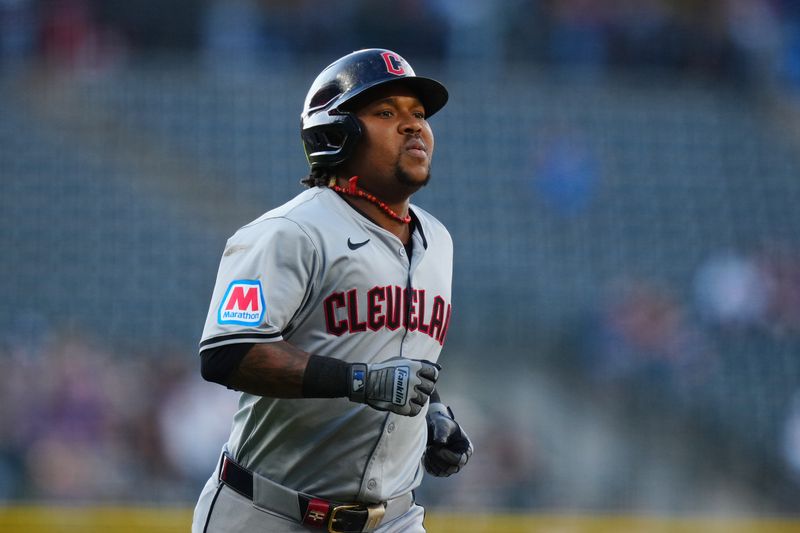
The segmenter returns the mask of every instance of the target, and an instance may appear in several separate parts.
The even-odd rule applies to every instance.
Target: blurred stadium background
[[[237,394],[201,380],[196,350],[222,246],[234,229],[297,193],[306,168],[298,132],[301,103],[313,76],[333,59],[362,46],[390,47],[408,58],[419,73],[441,79],[452,91],[449,106],[431,121],[438,140],[432,185],[414,199],[448,225],[456,243],[455,314],[444,354],[441,387],[476,443],[476,455],[461,476],[426,482],[417,498],[430,509],[429,531],[800,531],[800,4],[792,0],[462,0],[342,1],[168,0],[1,0],[0,5],[0,490],[0,531],[187,531],[191,508],[225,438]]]

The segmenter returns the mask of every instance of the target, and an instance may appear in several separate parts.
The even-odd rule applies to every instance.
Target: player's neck
[[[356,194],[358,188],[357,181],[352,178],[345,180],[338,178],[335,183],[331,183],[331,188],[337,192],[351,205],[384,229],[397,236],[404,244],[408,243],[411,233],[410,228],[409,199],[392,202],[386,202],[363,190],[361,194]]]
[[[347,202],[361,212],[378,225],[396,236],[406,245],[409,241],[411,233],[410,228],[410,224],[398,221],[390,217],[381,209],[370,202],[361,198],[357,198],[342,196]],[[408,204],[405,205],[405,210],[395,211],[399,213],[408,213]]]

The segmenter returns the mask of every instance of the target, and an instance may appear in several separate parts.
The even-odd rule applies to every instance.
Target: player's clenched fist
[[[404,416],[414,416],[419,413],[433,392],[440,368],[437,364],[427,361],[396,357],[382,363],[372,364],[355,363],[350,365],[348,373],[349,397],[351,401],[366,404],[378,410],[390,411]]]
[[[426,418],[428,427],[428,441],[423,458],[423,464],[427,472],[438,477],[446,477],[458,472],[467,463],[473,452],[473,446],[467,435],[455,420],[451,409],[440,403],[433,403],[429,408]]]

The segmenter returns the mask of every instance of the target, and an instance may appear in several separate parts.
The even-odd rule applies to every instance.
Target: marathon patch
[[[218,323],[251,326],[256,326],[261,324],[265,311],[265,304],[263,290],[260,280],[234,280],[229,285],[223,298],[218,311]]]

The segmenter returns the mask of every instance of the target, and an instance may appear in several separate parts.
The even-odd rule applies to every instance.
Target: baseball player
[[[452,240],[444,226],[424,210],[409,203],[410,196],[428,182],[435,139],[426,119],[444,106],[449,94],[439,82],[418,76],[401,56],[389,50],[371,49],[350,53],[324,69],[312,84],[304,103],[300,131],[311,170],[303,182],[308,188],[293,199],[236,231],[224,249],[200,346],[203,378],[242,392],[230,435],[216,469],[202,492],[194,513],[193,532],[302,532],[317,528],[333,532],[424,532],[422,507],[415,503],[413,493],[423,477],[423,468],[434,476],[446,476],[461,470],[473,452],[469,439],[434,389],[440,368],[437,362],[451,319]]]

